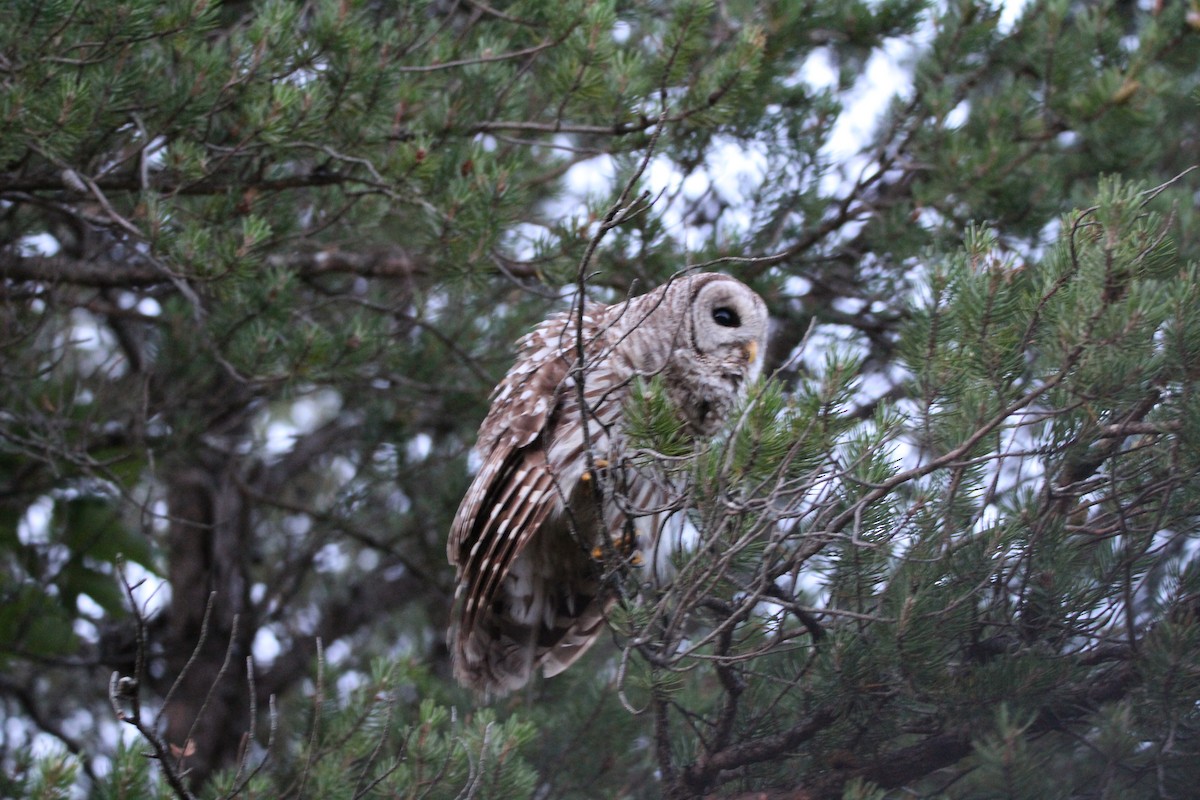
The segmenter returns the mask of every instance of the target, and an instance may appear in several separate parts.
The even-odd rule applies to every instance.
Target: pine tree
[[[15,0],[0,8],[0,381],[0,796],[189,797],[1187,797],[1200,776],[1200,574],[1195,523],[1200,507],[1200,246],[1196,217],[1200,21],[1190,4],[1035,0],[1020,9],[970,2],[720,2],[293,0]],[[444,537],[469,478],[469,446],[517,337],[576,295],[612,302],[691,267],[729,271],[765,297],[774,320],[765,378],[750,390],[730,431],[675,468],[688,486],[695,545],[677,555],[674,581],[654,588],[628,562],[610,566],[625,592],[606,640],[569,672],[487,705],[452,684],[443,635],[454,593]],[[645,453],[686,453],[661,384],[646,381],[627,413]],[[886,107],[863,108],[861,90],[884,67],[897,81]]]

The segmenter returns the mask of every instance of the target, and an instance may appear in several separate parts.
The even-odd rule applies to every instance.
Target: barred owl
[[[480,428],[475,449],[483,462],[458,509],[448,541],[448,560],[457,567],[456,618],[450,632],[455,674],[461,683],[486,695],[503,694],[523,686],[537,667],[550,677],[571,666],[601,634],[606,614],[616,599],[615,588],[602,580],[601,554],[617,541],[634,560],[640,548],[655,548],[671,503],[670,493],[625,457],[623,416],[633,380],[661,375],[668,396],[693,439],[709,438],[721,428],[741,389],[757,374],[767,330],[767,313],[762,299],[741,282],[720,274],[706,273],[677,278],[651,292],[614,305],[588,304],[579,312],[555,314],[518,342],[518,360],[494,391],[491,408]]]

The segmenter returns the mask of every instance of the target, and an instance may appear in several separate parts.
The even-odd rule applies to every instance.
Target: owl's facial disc
[[[756,361],[761,342],[765,339],[767,319],[764,304],[752,290],[732,278],[721,278],[706,283],[696,294],[693,305],[693,322],[694,344],[699,353],[716,355],[722,360],[731,359],[742,362],[748,370]]]

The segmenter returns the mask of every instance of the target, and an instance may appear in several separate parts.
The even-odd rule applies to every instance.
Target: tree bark
[[[253,538],[249,512],[235,479],[236,461],[205,447],[190,464],[175,469],[168,475],[169,541],[169,579],[172,590],[164,640],[166,675],[172,683],[163,712],[166,740],[180,757],[193,785],[200,785],[215,770],[232,762],[244,733],[249,730],[249,697],[244,665],[251,646],[255,628],[247,614],[250,608],[246,567]]]

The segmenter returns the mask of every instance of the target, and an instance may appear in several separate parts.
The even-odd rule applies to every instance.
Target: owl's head
[[[752,379],[760,369],[768,326],[768,317],[765,303],[754,291],[736,279],[723,275],[709,273],[695,276],[691,280],[692,300],[690,306],[692,347],[704,359],[721,365],[726,368],[745,366],[740,378]]]

